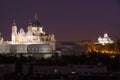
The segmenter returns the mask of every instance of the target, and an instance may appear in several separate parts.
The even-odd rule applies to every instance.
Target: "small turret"
[[[105,31],[104,36],[104,37],[108,37],[108,35]]]

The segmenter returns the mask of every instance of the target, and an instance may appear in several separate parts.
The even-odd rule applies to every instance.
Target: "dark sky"
[[[18,28],[22,27],[25,29],[26,29],[28,24],[31,19],[34,19],[34,16],[36,12],[38,15],[38,17],[41,23],[44,27],[44,31],[45,31],[48,33],[54,33],[56,37],[57,41],[69,41],[88,40],[92,40],[97,41],[97,38],[101,35],[102,37],[104,32],[105,32],[109,33],[110,37],[115,40],[118,38],[120,38],[120,1],[118,0],[0,0],[0,31],[5,39],[6,40],[10,40],[11,38],[11,28],[14,18],[16,21],[16,25],[17,23]]]

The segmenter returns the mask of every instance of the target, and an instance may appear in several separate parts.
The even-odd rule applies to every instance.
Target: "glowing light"
[[[77,73],[73,71],[74,72],[70,72],[73,74]]]
[[[57,71],[58,73],[57,69],[54,69],[55,74]]]

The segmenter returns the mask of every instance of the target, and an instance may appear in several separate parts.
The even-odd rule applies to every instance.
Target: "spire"
[[[35,13],[35,20],[37,20],[37,13]]]
[[[15,19],[13,21],[13,26],[16,26]]]

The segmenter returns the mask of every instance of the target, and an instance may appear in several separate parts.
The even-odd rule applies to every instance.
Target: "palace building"
[[[16,23],[15,22],[14,20],[13,24],[11,28],[12,29],[11,40],[12,41],[2,41],[1,39],[0,46],[0,53],[53,53],[51,52],[55,51],[55,44],[56,40],[55,39],[55,35],[53,34],[49,34],[44,31],[43,32],[43,27],[39,21],[37,17],[37,15],[35,15],[35,19],[31,22],[29,24],[27,28],[27,29],[26,33],[23,28],[20,28],[20,30],[18,30],[18,27]]]
[[[114,42],[115,41],[111,40],[111,39],[106,32],[105,34],[104,32],[104,37],[103,38],[101,37],[98,38],[98,44],[103,44],[101,45],[110,44]]]

